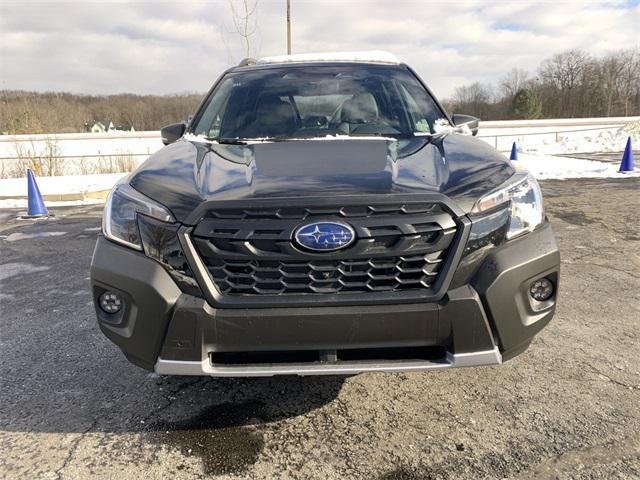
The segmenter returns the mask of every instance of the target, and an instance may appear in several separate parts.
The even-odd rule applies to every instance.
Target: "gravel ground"
[[[560,301],[556,317],[524,354],[503,366],[408,374],[367,374],[345,378],[278,378],[256,379],[162,378],[134,367],[100,333],[95,322],[88,285],[88,268],[99,225],[99,207],[56,209],[57,218],[38,222],[15,221],[13,210],[0,212],[0,479],[250,478],[399,480],[488,478],[539,479],[640,478],[640,181],[632,179],[544,182],[549,215],[556,231],[563,259]]]

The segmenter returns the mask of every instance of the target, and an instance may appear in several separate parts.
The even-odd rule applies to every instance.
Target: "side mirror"
[[[473,136],[477,135],[479,127],[479,119],[475,117],[469,115],[459,114],[454,114],[452,117],[453,124],[458,127],[466,125],[470,130]]]
[[[176,141],[181,138],[184,134],[186,129],[186,124],[182,122],[180,123],[173,124],[163,127],[161,130],[161,135],[162,141],[164,145],[168,145]]]

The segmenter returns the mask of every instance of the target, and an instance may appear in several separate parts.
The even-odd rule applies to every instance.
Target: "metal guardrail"
[[[505,134],[483,135],[479,133],[476,138],[494,138],[494,149],[501,151],[507,151],[509,150],[500,150],[498,147],[498,138],[531,136],[554,135],[556,144],[560,141],[560,135],[563,134],[581,132],[590,131],[607,130],[618,129],[625,124],[614,125],[605,127],[601,127],[581,129],[563,130],[543,132],[513,133]]]
[[[493,144],[494,148],[499,149],[498,139],[503,138],[529,137],[533,136],[552,135],[557,143],[560,139],[560,135],[574,133],[603,130],[611,130],[632,122],[640,122],[640,116],[622,117],[575,119],[516,120],[481,121],[479,134],[477,138],[488,139],[494,139]],[[160,131],[141,131],[137,132],[87,133],[42,134],[24,135],[0,135],[0,142],[11,142],[15,143],[30,142],[42,142],[102,140],[111,140],[160,139]],[[123,157],[145,157],[154,152],[137,153],[125,152],[115,152],[83,155],[60,155],[55,158],[62,160]],[[482,129],[520,129],[539,128],[543,129],[559,127],[548,131],[499,133],[483,135]],[[1,156],[0,160],[17,160],[23,157],[15,156]],[[50,155],[35,155],[28,155],[32,159],[48,159]],[[590,128],[572,128],[589,125],[598,125]],[[508,151],[507,148],[500,151]]]
[[[611,130],[619,128],[627,124],[635,122],[640,122],[640,116],[626,117],[585,118],[571,119],[518,120],[494,121],[481,121],[478,138],[487,139],[493,139],[493,147],[501,151],[509,151],[510,145],[499,148],[499,139],[504,138],[513,138],[537,136],[553,136],[555,142],[558,143],[562,134],[568,134],[591,131],[606,130]],[[497,130],[502,129],[516,130],[525,129],[540,129],[543,131],[534,131],[522,132],[512,131],[509,133],[495,133],[483,134],[483,129]]]
[[[530,120],[504,120],[480,121],[480,128],[535,128],[558,127],[576,127],[588,125],[616,125],[620,126],[632,122],[640,121],[640,116],[629,116],[627,117],[608,117],[586,118],[570,118],[552,119]]]
[[[41,134],[30,134],[0,135],[0,142],[21,142],[54,141],[79,140],[106,140],[129,139],[154,138],[161,139],[160,131],[135,131],[133,132],[101,133],[80,132],[82,133],[63,133]]]
[[[115,157],[135,157],[139,156],[144,157],[148,157],[151,153],[147,152],[143,153],[132,153],[129,152],[125,153],[101,154],[73,155],[63,155],[55,156],[55,159],[65,160],[66,159],[86,159],[93,158],[112,159]],[[31,154],[24,158],[35,159],[49,159],[52,157],[49,155],[31,155]],[[0,157],[0,161],[3,160],[18,160],[24,157],[12,156],[14,157]]]
[[[610,126],[580,129],[564,130],[556,130],[545,132],[539,132],[517,133],[484,135],[478,134],[478,138],[508,137],[519,136],[526,136],[545,135],[556,134],[556,139],[558,134],[565,133],[571,133],[587,131],[608,130],[618,128],[620,128],[623,124]]]

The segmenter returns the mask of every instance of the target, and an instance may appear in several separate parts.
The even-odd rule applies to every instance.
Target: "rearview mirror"
[[[176,141],[184,135],[186,128],[186,124],[182,122],[180,123],[172,124],[164,127],[161,129],[161,133],[162,141],[164,145],[168,145]]]
[[[479,127],[479,119],[475,117],[469,115],[459,114],[454,114],[452,117],[453,124],[458,127],[466,125],[470,130],[473,136],[477,135]]]

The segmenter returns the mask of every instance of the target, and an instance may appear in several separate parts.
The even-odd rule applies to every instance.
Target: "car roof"
[[[400,67],[406,67],[406,64],[401,62],[392,54],[388,57],[372,55],[353,55],[360,53],[387,53],[385,52],[340,52],[341,56],[335,53],[286,55],[274,57],[264,57],[258,60],[251,58],[245,58],[239,64],[228,69],[225,73],[230,73],[257,70],[274,69],[286,67],[291,68],[303,68],[307,66],[326,66],[349,65]]]
[[[252,58],[246,58],[240,61],[239,64],[227,70],[228,72],[237,70],[256,69],[284,66],[326,65],[345,64],[372,64],[392,66],[393,65],[404,65],[396,56],[388,52],[382,51],[358,51],[354,52],[334,52],[314,53],[283,55],[262,57],[257,60]]]
[[[254,64],[259,65],[284,64],[297,63],[338,63],[342,62],[357,63],[371,63],[394,64],[400,64],[399,59],[394,55],[385,51],[357,51],[353,52],[331,52],[313,53],[269,56],[258,59]]]

